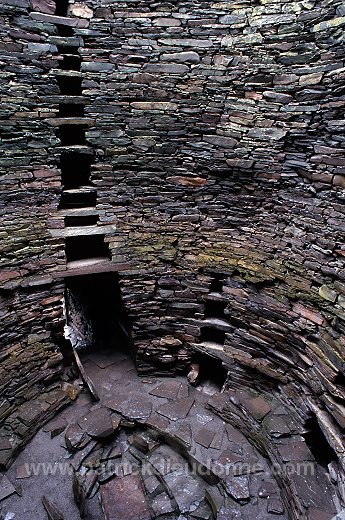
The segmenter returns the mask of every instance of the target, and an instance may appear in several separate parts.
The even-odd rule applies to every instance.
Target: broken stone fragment
[[[85,446],[90,438],[82,428],[77,424],[72,424],[68,426],[65,435],[65,439],[66,445],[69,451],[74,451],[81,448]]]
[[[242,502],[246,502],[250,499],[249,482],[248,477],[244,476],[228,476],[225,482],[226,490],[230,496],[237,501]]]
[[[196,364],[192,364],[189,372],[187,376],[188,382],[192,385],[196,387],[200,380],[200,365],[195,363]]]
[[[52,502],[45,496],[42,497],[42,502],[44,507],[46,511],[48,520],[64,520],[64,518],[62,514]]]

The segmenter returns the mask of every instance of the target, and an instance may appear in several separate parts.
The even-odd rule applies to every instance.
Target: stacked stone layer
[[[50,335],[43,339],[54,349],[53,329],[62,333],[62,310],[58,303],[55,311],[41,314],[40,302],[50,295],[62,296],[61,276],[66,272],[64,214],[57,210],[62,187],[59,166],[61,146],[57,131],[61,94],[57,80],[61,46],[78,45],[81,58],[82,100],[85,105],[86,145],[92,149],[91,180],[97,191],[98,224],[112,253],[111,269],[119,269],[124,300],[131,319],[139,369],[144,372],[172,373],[187,368],[194,353],[202,351],[221,359],[229,371],[232,386],[252,385],[277,392],[305,420],[312,411],[325,419],[320,423],[344,470],[344,337],[345,275],[343,264],[345,146],[343,133],[344,115],[344,41],[345,12],[341,2],[269,2],[258,5],[250,2],[160,2],[91,0],[70,5],[68,19],[54,17],[55,5],[49,0],[6,0],[1,7],[1,52],[3,151],[0,161],[3,173],[2,211],[3,309],[5,339],[2,348],[22,349],[30,326],[35,333]],[[26,305],[37,317],[29,325],[21,315]],[[339,468],[339,493],[344,499]],[[64,28],[66,36],[58,35],[57,27]],[[308,395],[303,404],[298,395]],[[45,348],[38,347],[46,360]]]

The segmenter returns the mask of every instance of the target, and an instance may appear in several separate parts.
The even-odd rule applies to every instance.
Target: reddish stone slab
[[[105,517],[105,520],[150,520],[151,518],[149,507],[146,499],[140,477],[136,474],[132,474],[121,478],[116,478],[101,486],[101,502]]]

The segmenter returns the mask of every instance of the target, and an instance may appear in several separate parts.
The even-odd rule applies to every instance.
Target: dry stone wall
[[[42,319],[41,304],[50,295],[62,296],[61,276],[74,274],[65,262],[65,240],[72,235],[65,227],[66,212],[58,208],[64,183],[60,158],[71,134],[60,130],[64,113],[61,105],[83,106],[79,123],[75,121],[75,135],[86,126],[84,147],[92,154],[89,180],[97,198],[84,216],[98,215],[95,227],[74,232],[83,236],[101,233],[112,257],[103,267],[119,270],[124,300],[131,319],[139,371],[170,374],[187,368],[195,352],[205,352],[222,360],[229,371],[229,382],[235,389],[245,385],[272,390],[296,410],[302,423],[313,411],[320,414],[323,430],[345,469],[341,438],[344,423],[344,335],[345,275],[343,260],[345,152],[344,135],[344,37],[345,11],[341,1],[191,2],[89,0],[85,2],[70,2],[66,18],[56,16],[53,0],[5,0],[1,6],[1,58],[3,135],[1,211],[4,219],[1,234],[5,267],[2,275],[5,335],[11,348],[22,342],[32,325],[53,348],[52,329],[62,330],[61,306]],[[65,66],[74,69],[61,80],[62,55],[76,48],[81,59],[76,67],[75,56]],[[39,315],[33,325],[24,321],[21,313],[26,306]],[[340,495],[345,496],[338,467]],[[69,99],[63,94],[69,81]],[[306,394],[308,406],[299,399]]]

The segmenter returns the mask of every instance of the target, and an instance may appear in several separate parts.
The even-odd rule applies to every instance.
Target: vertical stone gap
[[[77,349],[87,351],[91,349],[98,351],[102,350],[107,351],[115,350],[127,353],[131,348],[131,344],[128,320],[122,299],[119,284],[119,276],[115,273],[104,273],[73,277],[67,280],[65,286],[65,297],[66,319],[68,329],[67,334],[70,340]]]
[[[305,421],[305,427],[307,431],[303,436],[310,450],[318,464],[319,464],[326,468],[333,461],[337,461],[337,456],[333,448],[329,444],[321,428],[316,416],[313,412],[312,416]]]

